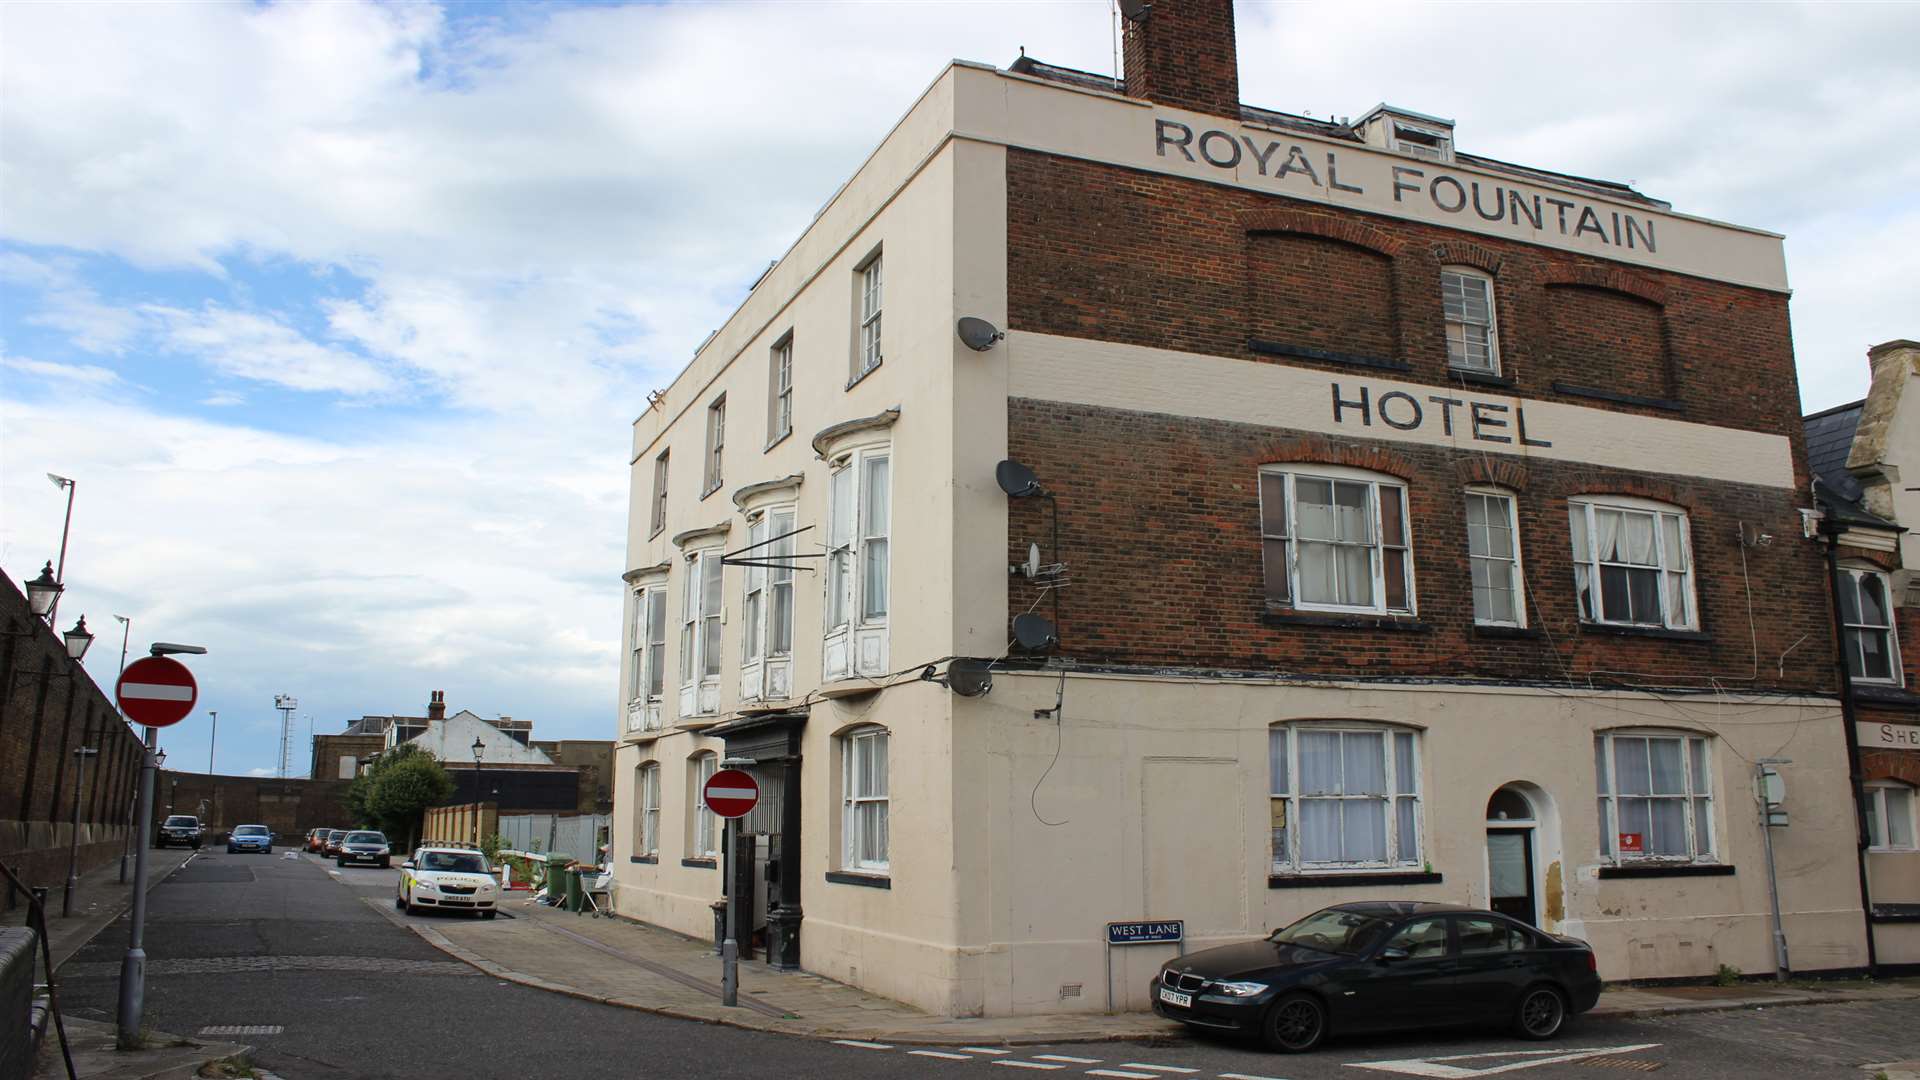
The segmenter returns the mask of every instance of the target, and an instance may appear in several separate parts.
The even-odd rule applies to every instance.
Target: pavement
[[[758,961],[740,964],[740,1007],[720,1005],[720,964],[709,943],[622,918],[579,915],[515,898],[501,909],[513,920],[481,921],[456,913],[408,916],[395,912],[385,898],[368,897],[367,902],[441,951],[501,980],[591,1001],[679,1018],[792,1035],[928,1046],[980,1043],[1009,1046],[1117,1041],[1168,1042],[1189,1037],[1183,1026],[1148,1013],[1070,1013],[988,1018],[954,1018],[936,1015],[810,973],[777,971]],[[1718,986],[1609,987],[1589,1017],[1611,1019],[1847,1002],[1920,1000],[1920,981],[1839,980]]]

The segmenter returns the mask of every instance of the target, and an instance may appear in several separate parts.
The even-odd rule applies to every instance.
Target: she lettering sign
[[[1868,749],[1893,749],[1920,750],[1920,726],[1887,723],[1856,722],[1857,737],[1861,746]]]

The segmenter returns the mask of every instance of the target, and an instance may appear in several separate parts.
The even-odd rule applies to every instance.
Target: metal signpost
[[[1115,1007],[1112,979],[1112,947],[1153,944],[1176,944],[1180,955],[1184,956],[1184,920],[1154,920],[1133,922],[1111,922],[1106,925],[1106,980],[1107,1012],[1113,1012]]]
[[[725,935],[722,948],[723,967],[722,1002],[724,1006],[738,1006],[738,920],[743,898],[732,893],[737,892],[735,869],[740,843],[739,820],[752,811],[759,799],[758,783],[749,773],[735,769],[721,769],[707,780],[703,788],[703,798],[706,806],[717,816],[727,821],[726,866],[725,872],[730,891],[727,902]]]
[[[129,720],[146,726],[138,803],[138,828],[128,950],[123,959],[119,991],[118,1022],[118,1046],[126,1051],[140,1046],[144,998],[144,926],[155,776],[158,765],[155,753],[158,728],[175,724],[190,714],[197,698],[197,686],[190,671],[177,661],[156,654],[126,666],[117,684],[116,696],[122,712]]]

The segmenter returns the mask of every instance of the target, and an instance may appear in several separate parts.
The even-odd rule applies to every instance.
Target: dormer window
[[[1451,161],[1453,157],[1452,139],[1448,132],[1395,119],[1392,123],[1393,138],[1392,147],[1402,153],[1428,160],[1443,162]]]

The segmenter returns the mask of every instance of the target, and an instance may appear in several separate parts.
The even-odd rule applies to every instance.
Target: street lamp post
[[[138,795],[130,795],[127,811],[123,839],[123,849],[119,864],[118,882],[123,885],[127,879],[128,861],[131,850],[134,822],[133,818]],[[123,625],[123,644],[119,667],[119,673],[116,677],[116,696],[119,676],[124,674],[128,649],[131,621],[130,617],[115,614],[113,617]]]
[[[208,775],[212,775],[214,771],[215,749],[217,742],[217,710],[209,710],[209,714],[212,724],[212,730],[210,736]]]
[[[475,796],[473,823],[473,847],[479,849],[479,823],[481,811],[481,794],[483,786],[483,778],[482,774],[485,745],[482,739],[477,736],[471,748],[476,767],[474,792]]]
[[[98,753],[97,748],[84,746],[75,748],[76,774],[71,824],[69,863],[66,884],[63,894],[62,916],[71,916],[73,897],[77,889],[77,852],[79,841],[79,830],[86,759]],[[78,664],[82,659],[93,641],[93,635],[86,630],[83,614],[74,627],[63,636],[69,657]]]
[[[64,588],[64,561],[67,549],[74,497],[78,485],[74,480],[48,472],[47,477],[58,489],[63,489],[68,493],[59,556],[59,562],[54,579]],[[55,594],[48,616],[49,624],[57,617],[58,593]]]

